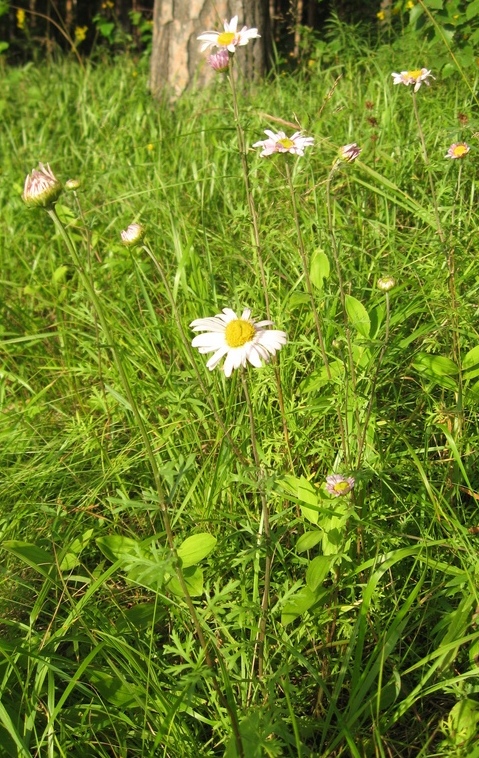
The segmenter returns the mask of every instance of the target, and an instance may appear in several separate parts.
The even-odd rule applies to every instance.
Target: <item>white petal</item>
[[[245,308],[241,316],[241,319],[244,320],[248,321],[249,320],[251,315],[251,311],[249,308]]]
[[[206,318],[195,319],[189,326],[195,331],[210,331],[219,332],[224,331],[225,326],[223,321],[220,320],[216,317],[210,317]]]
[[[258,350],[258,346],[252,346],[249,352],[247,357],[249,361],[254,367],[258,368],[262,368],[262,361]]]
[[[219,313],[219,317],[223,319],[226,323],[228,323],[232,320],[236,320],[238,318],[236,314],[233,310],[228,308],[224,308],[223,311],[224,315],[220,314]]]
[[[192,342],[192,347],[203,348],[208,348],[208,352],[214,350],[218,349],[220,347],[226,345],[225,341],[224,334],[220,333],[206,333],[195,336]]]
[[[225,21],[224,25],[225,31],[230,32],[236,33],[237,30],[238,16],[234,16],[229,23],[225,20]]]
[[[216,353],[208,359],[206,366],[211,372],[216,366],[222,358],[228,351],[228,346],[223,347],[218,349]]]
[[[234,362],[233,351],[230,349],[227,354],[224,364],[223,369],[226,377],[228,378],[230,377],[233,370],[234,364]]]

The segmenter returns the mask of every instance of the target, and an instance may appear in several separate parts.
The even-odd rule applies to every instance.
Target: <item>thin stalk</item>
[[[243,176],[251,224],[256,258],[258,264],[268,320],[272,321],[268,290],[260,240],[258,216],[251,187],[244,132],[241,125],[233,67],[234,55],[230,60],[230,67],[229,80],[232,94],[233,112],[242,166]],[[282,426],[286,449],[291,470],[293,470],[293,464],[289,431],[285,409],[284,397],[277,356],[272,361],[276,383],[278,400],[282,422]]]
[[[413,108],[422,149],[424,163],[425,163],[427,171],[436,223],[438,234],[442,244],[445,245],[445,236],[442,227],[439,212],[436,193],[433,179],[429,160],[424,136],[418,110],[416,93],[413,91],[412,95],[413,101]]]
[[[222,705],[228,711],[240,756],[244,758],[244,753],[236,711],[223,693],[216,675],[216,665],[210,653],[208,644],[204,635],[200,622],[181,569],[174,541],[174,537],[158,466],[146,427],[135,400],[130,383],[119,354],[102,307],[93,285],[79,257],[74,244],[55,211],[54,207],[46,209],[62,238],[74,262],[83,284],[97,315],[122,382],[125,393],[140,432],[153,475],[158,496],[159,505],[167,538],[169,548],[173,556],[176,573],[199,641],[204,654],[206,663],[211,672],[213,686]],[[214,655],[219,656],[216,649]]]
[[[248,695],[248,702],[250,696],[256,660],[258,661],[258,677],[262,678],[264,671],[264,658],[266,629],[269,606],[269,600],[272,558],[271,549],[271,534],[269,509],[267,499],[261,482],[261,463],[258,451],[257,440],[253,408],[246,379],[242,370],[241,375],[244,393],[248,410],[253,457],[258,474],[262,512],[262,529],[260,528],[258,535],[258,545],[260,545],[264,534],[266,553],[264,575],[264,582],[260,616],[251,669],[251,677]]]

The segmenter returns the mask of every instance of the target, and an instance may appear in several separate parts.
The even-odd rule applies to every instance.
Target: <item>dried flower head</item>
[[[214,353],[209,359],[206,365],[210,371],[216,367],[221,359],[225,357],[223,370],[226,377],[230,377],[233,370],[241,366],[245,367],[247,362],[259,369],[264,361],[266,364],[287,341],[287,336],[285,332],[266,328],[272,325],[272,321],[266,320],[258,322],[251,318],[251,309],[244,309],[240,319],[232,309],[224,308],[222,312],[213,317],[196,319],[189,325],[195,331],[201,331],[206,333],[195,336],[192,342],[192,346],[198,348],[200,353]]]
[[[245,26],[239,31],[237,30],[238,16],[234,16],[230,22],[224,21],[224,32],[209,31],[204,32],[196,38],[203,43],[200,49],[201,52],[211,47],[218,47],[223,48],[234,54],[236,47],[248,44],[249,40],[260,37],[256,28],[249,29]]]
[[[326,490],[331,494],[337,497],[347,495],[355,487],[355,479],[352,477],[347,477],[337,474],[333,474],[326,477]]]
[[[469,120],[468,116],[465,114],[461,112],[457,114],[457,116],[458,120],[461,125],[461,126],[465,126],[468,124]]]
[[[140,243],[144,236],[145,232],[144,226],[138,223],[134,223],[129,225],[127,229],[121,232],[121,237],[122,243],[126,246],[133,246]]]
[[[30,206],[36,206],[47,207],[53,204],[58,198],[62,190],[61,182],[56,178],[48,164],[39,163],[39,168],[32,171],[25,179],[24,189],[22,197],[25,203]]]
[[[449,148],[446,154],[445,158],[456,159],[462,159],[467,155],[471,148],[467,143],[463,142],[453,143]]]

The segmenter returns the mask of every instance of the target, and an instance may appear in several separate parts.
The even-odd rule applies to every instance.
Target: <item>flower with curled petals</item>
[[[428,78],[436,79],[432,75],[430,70],[424,68],[414,70],[404,71],[397,73],[391,73],[394,79],[393,83],[394,85],[402,83],[407,86],[414,84],[414,92],[417,92],[423,82],[429,86]]]
[[[314,145],[314,139],[311,137],[302,137],[300,131],[294,133],[290,138],[282,131],[275,133],[270,130],[265,130],[265,133],[269,138],[266,140],[259,141],[253,144],[253,147],[262,147],[261,157],[269,156],[275,153],[289,153],[301,156],[304,156],[304,148]]]
[[[334,496],[338,497],[346,495],[355,487],[355,479],[352,477],[347,477],[337,474],[333,474],[326,477],[326,490]]]
[[[351,163],[355,161],[361,153],[362,149],[355,143],[349,143],[349,144],[342,146],[339,151],[339,158],[343,161]]]
[[[208,31],[203,33],[196,38],[203,43],[199,52],[204,51],[211,47],[215,47],[224,48],[234,54],[236,47],[248,44],[249,40],[260,37],[257,28],[248,29],[245,25],[241,30],[237,31],[238,20],[238,16],[234,16],[230,22],[224,21],[224,32]]]
[[[231,308],[224,308],[222,312],[213,317],[196,319],[190,325],[193,331],[205,333],[196,335],[192,341],[192,346],[198,349],[200,353],[213,353],[206,365],[211,372],[225,356],[223,370],[226,377],[230,377],[234,368],[245,367],[248,361],[255,367],[259,368],[271,358],[287,341],[287,336],[285,332],[266,328],[272,325],[272,321],[266,320],[257,322],[251,315],[250,309],[245,308],[240,318]]]
[[[121,241],[125,246],[130,247],[139,244],[143,238],[145,234],[145,229],[143,225],[138,223],[133,223],[128,226],[126,230],[121,231]]]
[[[26,177],[22,197],[25,203],[29,206],[33,206],[50,207],[58,198],[62,190],[62,183],[56,178],[48,164],[39,163],[39,168],[34,170]]]

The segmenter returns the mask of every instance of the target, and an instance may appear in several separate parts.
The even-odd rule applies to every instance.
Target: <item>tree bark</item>
[[[237,56],[237,62],[248,79],[263,75],[269,63],[271,51],[271,31],[269,7],[269,0],[155,0],[153,15],[154,26],[150,76],[150,88],[155,98],[177,98],[188,86],[204,86],[216,73],[207,65],[206,59],[211,51],[200,52],[200,44],[196,37],[204,31],[222,30],[224,20],[231,20],[232,16],[238,15],[238,29],[245,25],[249,28],[256,27],[261,37],[240,48],[241,53]]]

